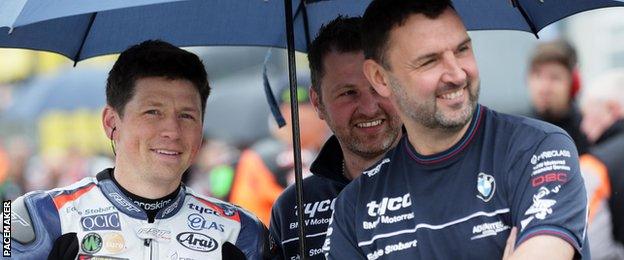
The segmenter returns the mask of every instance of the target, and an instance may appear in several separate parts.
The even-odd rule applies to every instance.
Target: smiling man
[[[362,29],[364,50],[367,59],[364,63],[364,73],[378,94],[391,100],[405,126],[407,135],[374,166],[363,172],[362,176],[349,184],[336,199],[333,216],[323,248],[328,259],[499,259],[503,257],[513,259],[571,259],[575,255],[590,258],[585,235],[587,207],[586,194],[579,171],[578,156],[572,139],[560,128],[535,120],[498,113],[478,104],[480,81],[471,41],[461,20],[448,0],[374,0],[365,12]],[[511,238],[506,252],[507,237]]]
[[[212,259],[216,258],[233,259],[240,258],[261,259],[270,257],[268,231],[256,217],[239,208],[218,200],[198,195],[181,183],[182,175],[194,161],[202,142],[203,120],[207,98],[210,90],[204,66],[196,55],[161,41],[146,41],[123,52],[109,73],[106,90],[107,102],[102,118],[104,130],[111,141],[115,155],[115,168],[102,170],[95,178],[87,178],[70,186],[43,192],[32,192],[13,202],[12,242],[13,257],[19,259],[87,259],[96,258],[119,259]]]
[[[364,169],[369,167],[378,160],[397,143],[401,135],[401,124],[396,111],[388,98],[384,98],[377,93],[366,79],[362,71],[364,60],[359,29],[362,18],[349,18],[339,17],[321,28],[317,37],[310,46],[309,57],[312,82],[310,97],[319,117],[325,121],[334,134],[325,144],[310,168],[313,175],[303,180],[304,196],[304,215],[307,251],[305,259],[324,259],[322,247],[335,199],[343,188],[352,180],[358,177]],[[303,259],[299,256],[298,223],[296,212],[295,187],[290,185],[279,197],[272,209],[270,231],[281,247],[280,257],[286,259]]]

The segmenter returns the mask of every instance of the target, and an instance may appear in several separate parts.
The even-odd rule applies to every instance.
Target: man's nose
[[[161,136],[173,139],[177,139],[180,138],[181,128],[181,124],[180,119],[176,116],[172,115],[170,116],[166,116],[161,122]]]
[[[358,108],[360,113],[366,116],[372,117],[378,114],[379,108],[379,98],[382,98],[381,97],[372,87],[367,91],[363,91],[361,95],[360,96],[359,104]]]
[[[450,52],[446,52],[443,56],[444,73],[441,79],[444,83],[450,83],[458,86],[462,86],[466,83],[467,75],[454,53]]]

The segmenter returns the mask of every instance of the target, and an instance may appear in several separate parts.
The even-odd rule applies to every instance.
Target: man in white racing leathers
[[[200,196],[181,183],[181,177],[195,159],[202,142],[203,117],[207,98],[210,90],[204,66],[196,55],[161,41],[146,41],[123,52],[109,73],[106,91],[107,105],[103,111],[102,120],[106,134],[114,145],[115,168],[102,171],[94,178],[87,178],[66,187],[43,192],[31,192],[17,199],[12,206],[11,258],[19,259],[180,259],[255,259],[270,258],[270,238],[263,224],[254,216],[240,208],[215,199]]]

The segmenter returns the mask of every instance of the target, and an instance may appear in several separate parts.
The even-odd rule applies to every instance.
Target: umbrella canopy
[[[82,108],[87,109],[98,110],[105,106],[105,85],[107,74],[107,70],[90,68],[89,69],[71,70],[63,71],[57,74],[41,76],[33,79],[22,87],[19,90],[14,101],[3,114],[10,120],[33,120],[37,119],[45,112],[53,110],[70,111]]]
[[[129,46],[148,39],[161,39],[178,46],[234,45],[243,46],[270,46],[283,48],[287,47],[284,19],[284,4],[282,0],[140,0],[130,1],[118,0],[92,1],[87,4],[70,0],[45,1],[5,0],[0,2],[0,47],[13,47],[56,52],[76,61],[100,55],[120,52]],[[453,0],[454,5],[469,30],[518,30],[536,33],[545,26],[558,20],[581,11],[605,7],[624,6],[624,1],[618,0]],[[354,0],[329,1],[325,0],[292,0],[294,19],[294,42],[296,50],[307,51],[307,45],[317,32],[321,25],[341,14],[350,16],[361,15],[370,1]]]

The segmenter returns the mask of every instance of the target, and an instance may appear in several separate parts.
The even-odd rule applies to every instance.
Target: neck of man
[[[419,154],[427,156],[445,151],[457,143],[463,137],[470,125],[470,120],[464,126],[458,129],[450,129],[430,128],[414,122],[405,123],[405,128],[407,129],[408,139],[410,143]]]
[[[170,194],[178,188],[181,180],[174,182],[169,182],[159,181],[147,178],[149,174],[140,173],[134,171],[132,172],[116,164],[114,176],[119,185],[131,193],[144,198],[151,199],[160,199]]]

